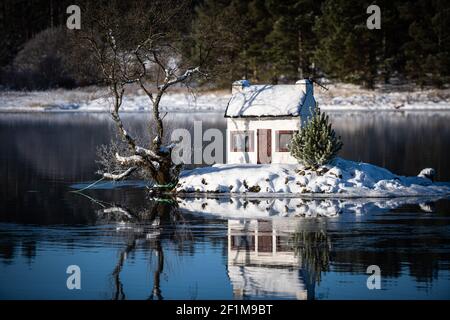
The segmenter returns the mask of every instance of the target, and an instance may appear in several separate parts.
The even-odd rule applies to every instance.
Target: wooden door
[[[272,148],[271,137],[271,129],[258,129],[257,132],[257,164],[271,163]]]

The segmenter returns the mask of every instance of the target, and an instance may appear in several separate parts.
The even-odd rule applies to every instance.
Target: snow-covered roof
[[[228,103],[225,113],[225,117],[269,117],[292,116],[299,116],[301,108],[305,100],[306,96],[305,84],[297,84],[269,85],[249,85],[243,86],[234,92]]]

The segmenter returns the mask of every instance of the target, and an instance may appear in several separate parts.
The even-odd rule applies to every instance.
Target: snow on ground
[[[373,91],[362,89],[356,86],[347,84],[332,84],[327,92],[316,85],[314,95],[322,110],[450,110],[450,89],[434,89],[420,90],[416,88],[403,88],[395,87],[378,89]],[[103,88],[90,87],[71,90],[56,89],[58,90],[24,92],[12,91],[0,91],[0,112],[62,111],[83,112],[105,112],[109,110],[108,92]],[[185,91],[171,92],[163,97],[161,106],[164,111],[184,111],[188,110],[224,112],[231,96],[230,90],[221,90],[223,91],[199,92],[194,94]],[[123,111],[136,112],[149,110],[150,106],[147,97],[141,90],[135,90],[124,98]]]
[[[450,183],[434,183],[429,179],[423,176],[408,177],[395,175],[386,169],[374,165],[346,160],[337,157],[332,164],[323,166],[318,171],[306,170],[302,165],[284,164],[265,164],[261,165],[249,164],[217,164],[210,167],[198,168],[182,172],[176,192],[185,193],[221,193],[244,194],[248,197],[273,197],[278,195],[291,196],[338,197],[348,198],[353,197],[384,197],[450,195]]]
[[[62,89],[46,91],[18,92],[0,91],[0,112],[94,112],[108,112],[112,101],[104,89],[93,90],[88,92],[81,90],[63,90]],[[195,94],[187,92],[178,92],[167,94],[161,99],[161,111],[185,111],[189,110],[204,111],[224,111],[231,95],[226,92],[219,91],[199,94]],[[147,111],[151,108],[148,97],[138,90],[135,94],[125,95],[121,109],[124,112],[134,112]]]
[[[375,90],[366,90],[350,84],[334,84],[329,86],[329,90],[326,91],[316,87],[315,92],[316,99],[322,110],[359,110],[363,111],[378,110],[450,110],[450,89],[436,90],[438,89],[431,89],[421,90],[417,88],[407,87],[386,86]]]
[[[172,93],[164,96],[161,100],[161,109],[164,111],[184,111],[188,110],[205,111],[220,111],[224,110],[229,98],[229,96],[225,94],[207,93],[195,95],[188,93]],[[125,97],[122,107],[121,107],[123,111],[141,111],[150,110],[149,100],[147,96],[141,95],[135,95],[133,96]],[[105,111],[105,106],[109,105],[108,98],[100,98],[89,102],[80,106],[80,110],[97,111]]]

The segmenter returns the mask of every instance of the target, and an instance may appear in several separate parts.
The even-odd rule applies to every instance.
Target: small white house
[[[298,81],[294,84],[270,85],[251,85],[246,79],[234,82],[232,88],[232,96],[224,113],[227,120],[227,144],[226,149],[227,163],[251,163],[255,164],[270,163],[297,163],[296,159],[291,156],[287,147],[291,140],[294,133],[303,127],[314,111],[316,104],[313,93],[313,83],[308,79]]]

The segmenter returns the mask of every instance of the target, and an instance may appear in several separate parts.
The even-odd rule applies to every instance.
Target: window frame
[[[293,138],[293,136],[299,131],[297,130],[276,130],[275,135],[275,142],[276,146],[275,151],[278,152],[289,152],[288,148],[281,147],[280,144],[280,136],[283,134],[291,134]]]
[[[230,152],[254,152],[254,130],[238,130],[236,131],[230,131]],[[234,145],[235,141],[235,135],[245,134],[249,137],[248,150],[240,150],[236,148],[238,147]]]

